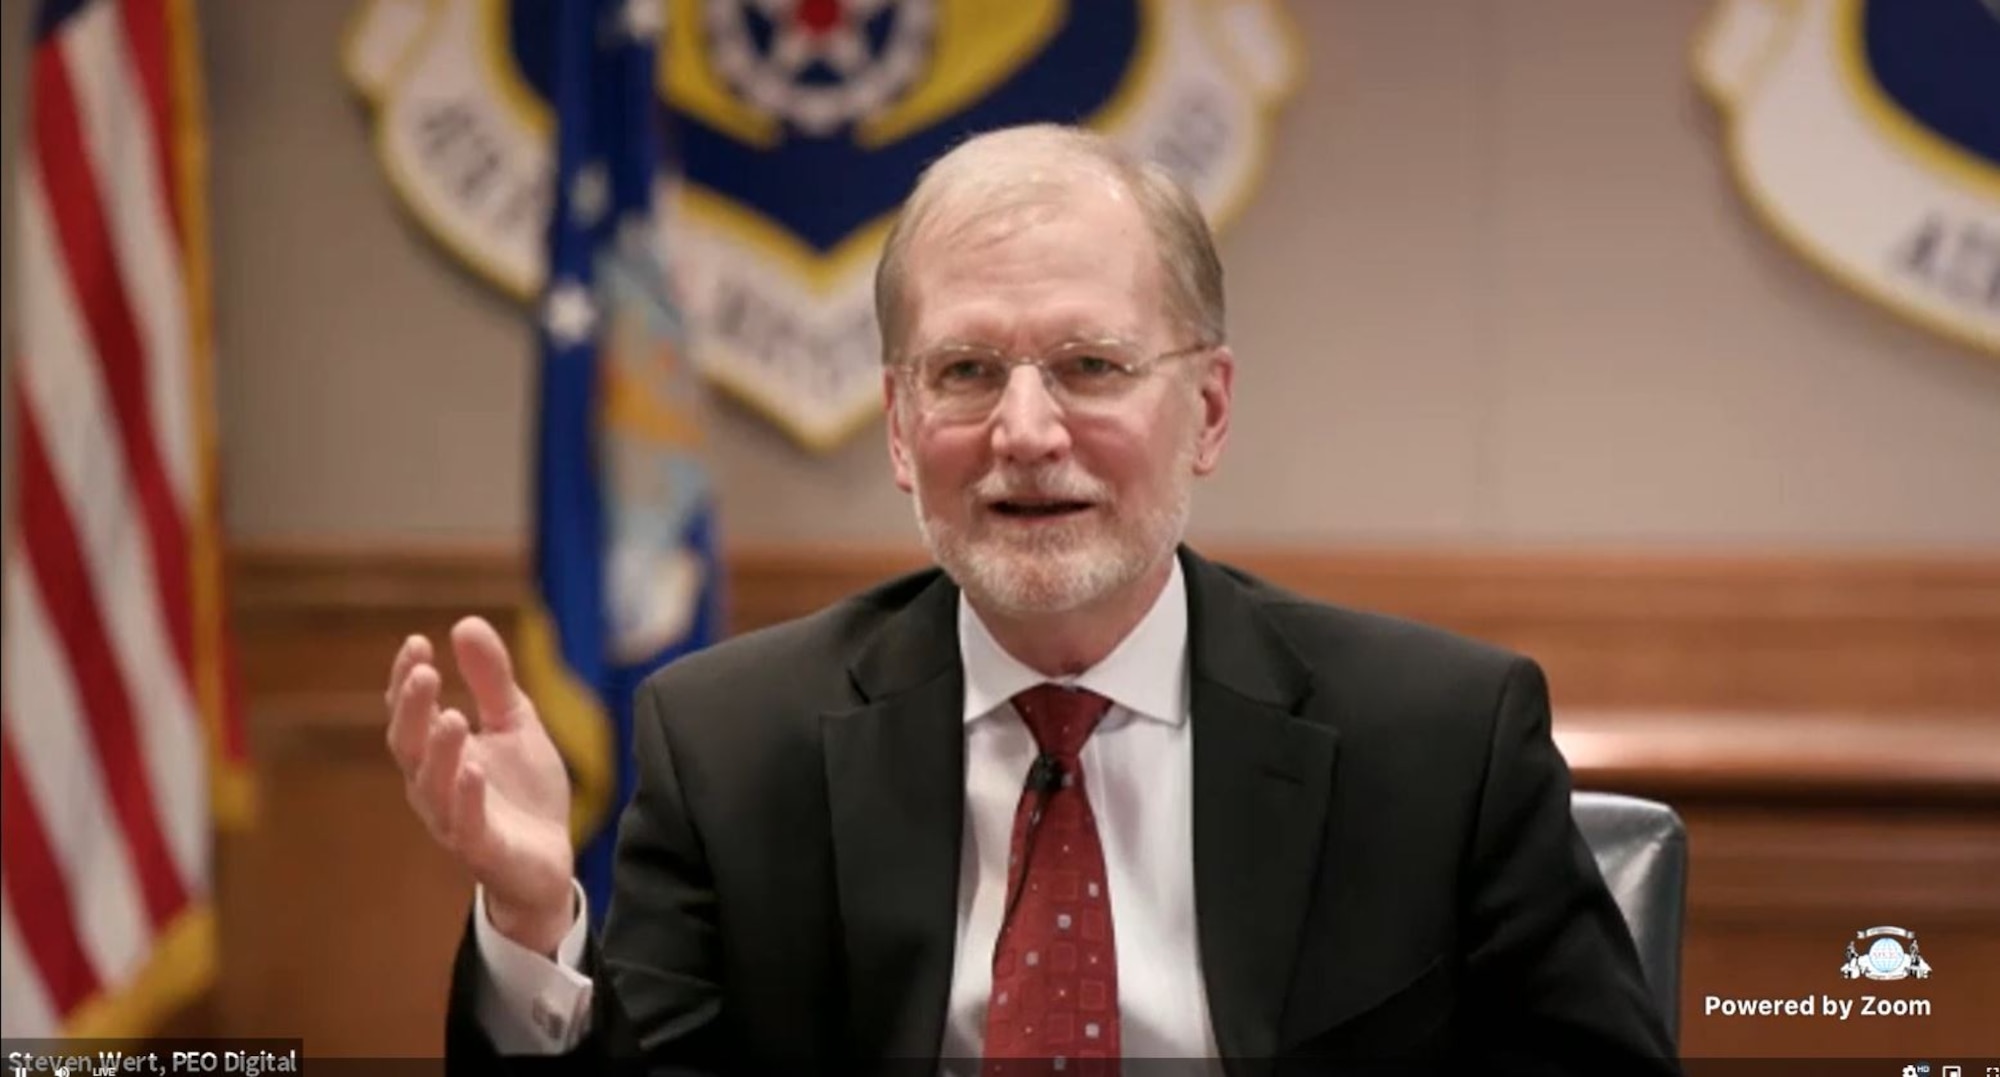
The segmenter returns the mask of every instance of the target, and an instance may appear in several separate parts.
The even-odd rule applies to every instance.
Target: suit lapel
[[[1297,942],[1322,854],[1325,821],[1338,740],[1324,699],[1314,699],[1311,674],[1234,579],[1221,569],[1183,550],[1189,589],[1191,712],[1193,744],[1193,835],[1199,944],[1217,1043],[1234,1077],[1251,1073],[1251,1060],[1269,1059],[1277,1048],[1278,1025],[1290,985]]]
[[[955,632],[956,589],[941,578],[886,624],[849,670],[862,705],[822,716],[835,880],[844,935],[849,1049],[859,1058],[936,1058],[942,1041],[955,949],[957,886],[964,797],[963,677]]]

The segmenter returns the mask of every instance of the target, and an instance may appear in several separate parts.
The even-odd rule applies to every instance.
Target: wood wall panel
[[[1307,595],[1423,620],[1524,651],[1541,660],[1561,701],[1576,706],[1802,709],[1821,711],[2000,711],[2000,557],[1919,558],[1807,556],[1713,557],[1580,553],[1503,554],[1383,551],[1306,552],[1247,549],[1214,551],[1223,559]],[[335,630],[326,643],[344,648],[305,671],[284,662],[252,664],[251,675],[282,675],[286,690],[308,683],[353,687],[361,667],[387,662],[371,650],[416,627],[441,625],[460,612],[502,613],[518,598],[524,576],[518,554],[492,549],[405,550],[259,549],[238,554],[236,587],[247,629],[275,631],[288,640],[319,625]],[[763,549],[732,552],[727,567],[734,626],[748,630],[802,614],[923,562],[913,549]]]
[[[373,752],[357,736],[346,736],[336,753],[258,754],[262,799],[258,829],[225,839],[220,851],[219,902],[223,970],[210,1004],[216,1031],[227,1036],[301,1038],[311,1057],[437,1057],[443,1051],[442,1018],[451,962],[471,893],[471,882],[455,863],[436,849],[405,804],[400,774],[375,741]]]
[[[1684,1046],[1691,1055],[1879,1056],[1913,1048],[2000,1053],[1975,998],[2000,998],[2000,562],[2000,559],[1698,558],[1568,553],[1540,555],[1225,550],[1224,558],[1312,595],[1419,618],[1527,651],[1548,667],[1557,700],[1557,733],[1582,785],[1656,796],[1675,804],[1689,823],[1693,853],[1683,1007]],[[317,1054],[435,1054],[449,953],[462,923],[470,883],[429,845],[407,810],[382,744],[381,689],[390,655],[409,631],[441,636],[458,615],[480,612],[502,625],[521,594],[519,557],[495,550],[262,549],[236,555],[233,582],[264,802],[263,826],[222,846],[225,979],[208,1004],[212,1024],[234,1035],[304,1035]],[[1881,921],[1917,929],[1941,974],[1923,987],[1940,1009],[1922,1022],[1829,1025],[1700,1015],[1703,994],[1858,993],[1835,974],[1846,938]],[[920,562],[910,550],[739,550],[728,561],[736,629],[755,628],[808,610]]]

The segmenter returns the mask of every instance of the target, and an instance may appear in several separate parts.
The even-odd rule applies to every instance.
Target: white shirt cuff
[[[490,922],[483,887],[475,888],[475,942],[483,967],[475,993],[475,1014],[497,1051],[503,1055],[549,1055],[567,1052],[590,1032],[593,982],[579,971],[587,934],[588,904],[579,882],[572,881],[578,915],[559,945],[555,962],[503,936]]]

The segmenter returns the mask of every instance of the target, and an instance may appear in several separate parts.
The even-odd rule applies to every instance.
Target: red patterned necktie
[[[1013,701],[1045,757],[1059,769],[1041,789],[1031,780],[1017,808],[1010,849],[1007,911],[995,949],[984,1044],[988,1077],[1025,1072],[1113,1073],[1120,1055],[1116,963],[1106,867],[1095,821],[1086,796],[1079,751],[1111,703],[1095,693],[1044,684],[1017,695]],[[1035,1060],[1033,1068],[994,1060]]]

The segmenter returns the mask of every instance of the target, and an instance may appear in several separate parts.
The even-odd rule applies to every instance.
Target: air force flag
[[[631,707],[638,682],[656,668],[719,637],[722,617],[716,526],[687,369],[679,357],[683,330],[661,262],[665,251],[654,210],[662,186],[662,112],[651,88],[658,23],[652,0],[565,0],[536,9],[535,36],[550,48],[554,188],[540,227],[547,270],[535,326],[541,348],[534,476],[534,588],[521,633],[521,673],[574,777],[573,832],[581,851],[578,872],[598,918],[609,896],[616,812],[633,790]]]

